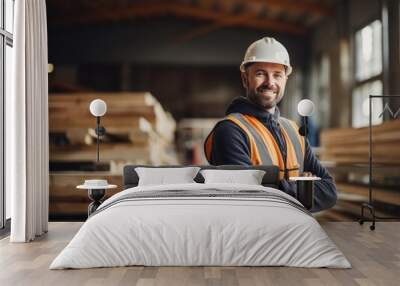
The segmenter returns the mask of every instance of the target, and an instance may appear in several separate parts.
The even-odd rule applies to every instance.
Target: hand
[[[303,172],[302,175],[304,177],[313,177],[314,175],[310,172]]]

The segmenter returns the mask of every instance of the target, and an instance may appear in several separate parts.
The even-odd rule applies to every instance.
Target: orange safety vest
[[[231,113],[222,120],[230,120],[240,127],[245,134],[246,134],[250,144],[250,158],[253,165],[274,165],[278,166],[280,171],[279,174],[280,179],[286,178],[293,176],[298,176],[303,172],[304,166],[304,158],[305,150],[304,137],[300,136],[297,124],[293,121],[279,116],[280,128],[286,142],[287,150],[286,167],[278,144],[273,136],[266,126],[255,117],[239,113]],[[204,147],[205,147],[205,154],[208,161],[211,162],[211,157],[214,128],[206,139]],[[287,174],[285,178],[285,173]]]

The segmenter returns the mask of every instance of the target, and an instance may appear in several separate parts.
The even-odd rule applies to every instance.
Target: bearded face
[[[245,72],[242,75],[243,84],[246,89],[248,97],[250,101],[264,109],[270,109],[274,107],[279,103],[283,96],[287,78],[284,66],[280,64],[268,63],[254,63],[247,67]]]

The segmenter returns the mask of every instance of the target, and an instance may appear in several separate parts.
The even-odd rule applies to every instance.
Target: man
[[[292,71],[287,50],[284,46],[273,38],[266,37],[251,44],[247,50],[243,61],[240,67],[243,85],[246,90],[246,97],[240,97],[233,100],[226,112],[226,118],[218,123],[207,138],[205,144],[205,153],[210,164],[215,165],[231,164],[236,165],[277,165],[280,170],[280,178],[279,189],[293,196],[296,196],[296,183],[288,180],[292,176],[319,176],[321,180],[315,181],[314,204],[312,212],[318,211],[332,207],[336,202],[337,197],[335,184],[333,179],[315,156],[307,140],[299,134],[296,123],[281,116],[277,105],[283,97],[286,84],[288,77]]]

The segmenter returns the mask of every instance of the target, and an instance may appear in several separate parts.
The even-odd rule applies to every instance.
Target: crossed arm
[[[249,145],[247,136],[243,132],[237,125],[229,121],[224,121],[219,123],[214,132],[211,160],[211,165],[225,165],[229,164],[236,165],[251,165]],[[316,212],[333,207],[337,199],[337,193],[335,184],[333,179],[326,169],[321,164],[313,152],[307,140],[306,143],[304,162],[304,169],[308,171],[301,175],[307,176],[314,175],[322,179],[314,182],[314,206],[310,211]],[[279,182],[279,189],[295,197],[296,193],[296,183],[284,179]]]

